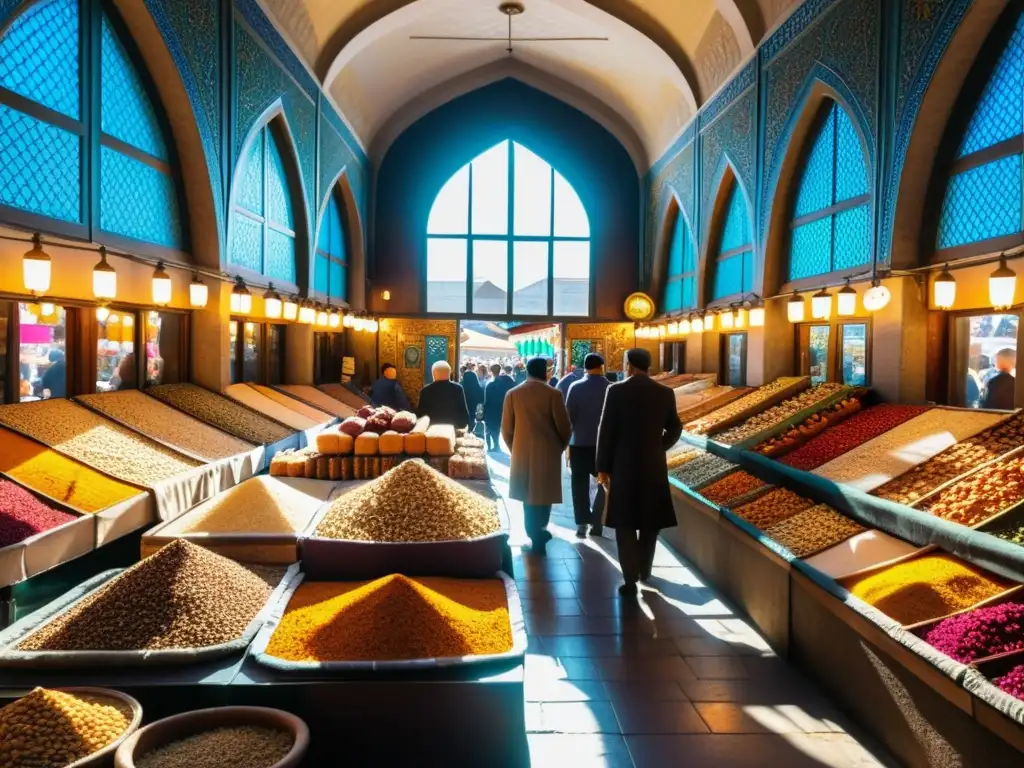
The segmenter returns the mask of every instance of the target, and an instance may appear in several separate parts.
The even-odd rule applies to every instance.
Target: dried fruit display
[[[501,529],[495,504],[428,466],[421,459],[411,459],[401,463],[377,479],[336,499],[316,529],[315,535],[327,538],[366,541],[401,542],[443,541],[470,539],[495,533]]]
[[[334,398],[317,388],[309,385],[279,385],[280,389],[318,408],[343,419],[356,414],[356,409]]]
[[[295,741],[290,733],[275,729],[247,726],[212,729],[162,746],[135,759],[135,765],[139,768],[271,768],[279,763],[290,751]]]
[[[925,635],[925,640],[932,646],[961,663],[968,664],[985,657],[1024,649],[1024,603],[1010,602],[983,607],[945,619],[930,629]]]
[[[289,438],[295,432],[284,425],[263,417],[225,397],[192,384],[168,384],[149,388],[146,393],[230,434],[255,444],[270,444]]]
[[[126,390],[110,393],[79,396],[77,399],[92,408],[146,435],[172,447],[209,461],[215,461],[251,451],[256,447],[179,411],[136,390]]]
[[[788,549],[795,557],[806,558],[842,542],[864,531],[864,527],[852,519],[841,514],[825,504],[817,504],[774,525],[765,531],[769,537]]]
[[[126,703],[119,700],[83,693],[35,688],[31,693],[0,709],[0,768],[63,768],[105,748],[120,738],[131,724],[133,713]]]
[[[701,455],[705,455],[706,451],[684,442],[679,442],[668,451],[666,457],[666,461],[667,469],[671,471],[696,458]]]
[[[928,406],[912,406],[883,404],[864,410],[835,427],[814,438],[782,458],[781,463],[803,470],[811,470],[820,466],[899,425],[929,410]]]
[[[737,468],[736,464],[714,454],[704,452],[692,460],[670,471],[669,475],[691,488],[697,488],[729,470]]]
[[[158,482],[189,471],[202,464],[173,451],[67,400],[61,399],[50,399],[37,402],[0,406],[0,422],[24,433],[57,450],[122,480],[148,487]]]
[[[737,508],[733,512],[754,526],[762,530],[767,530],[773,526],[812,506],[814,502],[785,488],[775,488],[751,502]]]
[[[835,426],[860,411],[862,407],[860,396],[847,397],[823,410],[811,415],[800,424],[789,429],[783,433],[764,441],[754,449],[757,453],[772,458],[778,458],[802,445],[825,430]]]
[[[0,428],[0,470],[19,483],[83,512],[94,512],[105,509],[143,493],[140,489],[109,477],[75,460],[65,456],[15,432]]]
[[[843,385],[835,383],[824,383],[807,390],[747,419],[738,425],[715,435],[716,441],[728,444],[733,444],[746,440],[772,428],[794,417],[799,413],[822,403],[845,389]]]
[[[700,493],[703,497],[716,504],[724,505],[733,500],[767,486],[767,483],[743,470],[738,470],[714,482],[702,489]]]
[[[1017,522],[995,529],[987,530],[986,532],[1011,543],[1024,546],[1024,523]]]
[[[332,413],[323,409],[309,405],[296,398],[270,387],[258,384],[249,384],[257,392],[295,412],[321,423],[331,420]]]
[[[329,493],[301,480],[284,480],[266,475],[262,475],[249,479],[217,496],[171,525],[163,529],[163,535],[176,535],[180,533],[235,533],[290,534],[304,530]]]
[[[6,547],[24,540],[39,533],[59,527],[76,519],[74,516],[46,505],[29,492],[9,480],[0,479],[0,548]]]
[[[1015,414],[975,435],[959,442],[919,465],[872,491],[873,495],[903,504],[911,504],[945,483],[1024,444],[1024,412]]]
[[[752,392],[754,388],[746,387],[713,386],[694,394],[676,394],[676,408],[680,421],[684,424],[699,418],[740,398]]]
[[[390,575],[373,581],[349,582],[304,582],[292,595],[283,617],[268,644],[267,655],[296,662],[365,661],[408,660],[497,654],[511,650],[513,641],[504,582],[497,579],[410,578],[402,575]]]
[[[917,508],[934,515],[970,527],[974,526],[1024,500],[1024,455],[1019,454],[998,461],[948,486],[920,503]]]
[[[23,640],[17,648],[22,651],[128,651],[199,648],[226,643],[239,637],[267,602],[272,590],[265,580],[246,567],[184,540],[179,539],[115,577],[69,610],[46,623]]]
[[[286,425],[295,430],[305,430],[317,426],[321,421],[298,413],[280,404],[258,392],[246,383],[232,384],[223,391],[226,396],[276,421]],[[323,413],[323,421],[328,420],[328,416]]]
[[[873,489],[944,450],[959,440],[978,433],[1000,418],[999,414],[967,409],[956,410],[937,408],[919,415],[818,468],[814,472],[835,482],[843,483],[865,491]]]
[[[781,377],[770,383],[763,385],[752,392],[704,416],[686,424],[684,429],[695,434],[711,434],[728,426],[744,416],[754,414],[776,402],[805,388],[809,383],[809,377]]]
[[[1004,692],[1019,699],[1024,699],[1024,663],[1013,668],[1004,676],[993,681],[996,686]]]
[[[946,554],[923,556],[891,566],[873,574],[849,579],[842,582],[852,594],[904,625],[909,625],[938,618],[968,608],[1005,591],[1011,583]]]

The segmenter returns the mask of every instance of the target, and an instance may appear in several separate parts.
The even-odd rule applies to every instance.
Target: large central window
[[[426,304],[428,312],[484,315],[585,316],[590,314],[590,231],[588,217],[579,196],[565,178],[539,156],[517,143],[506,140],[486,151],[458,170],[444,185],[433,202],[427,225]]]

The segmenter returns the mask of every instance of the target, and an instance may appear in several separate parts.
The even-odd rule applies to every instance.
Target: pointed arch
[[[739,297],[754,290],[756,269],[752,220],[749,198],[728,157],[723,152],[718,178],[717,190],[710,214],[699,283],[702,288],[702,296],[698,297],[698,306]]]
[[[344,304],[358,310],[366,308],[366,282],[364,230],[347,167],[343,167],[336,177],[332,180],[318,211],[318,233],[315,247],[317,252],[315,258],[321,256],[320,240],[326,226],[336,226],[327,220],[332,204],[338,211],[337,225],[342,230],[342,240],[345,251],[343,260],[345,264],[344,295],[340,297],[333,294],[319,296],[323,299],[331,298],[332,303],[338,303],[338,298]],[[314,278],[314,291],[316,287]]]
[[[298,159],[290,128],[279,99],[257,121],[244,142],[232,179],[227,258],[227,271],[257,284],[272,283],[281,290],[307,295],[312,290],[311,279],[312,269],[305,201]]]
[[[691,223],[675,191],[671,189],[665,204],[665,212],[660,218],[662,222],[656,247],[651,290],[655,296],[659,313],[673,313],[695,308],[697,304],[697,248]]]

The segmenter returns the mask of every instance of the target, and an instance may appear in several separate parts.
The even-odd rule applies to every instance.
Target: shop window
[[[229,322],[229,356],[230,380],[232,384],[243,382],[274,385],[285,383],[285,324],[260,323],[236,317]]]
[[[867,385],[867,325],[863,323],[845,323],[840,325],[841,373],[841,380],[844,385],[862,387]]]
[[[662,312],[668,313],[696,307],[696,295],[695,290],[697,265],[696,252],[690,229],[682,212],[677,210],[668,252],[666,281],[662,299]]]
[[[1005,374],[1016,377],[1016,356],[1019,321],[1019,314],[954,315],[952,321],[950,403],[961,406],[1005,409],[1014,408],[1013,386],[1006,386]],[[1000,379],[993,388],[988,386],[998,375]]]
[[[241,347],[241,381],[246,382],[264,383],[265,379],[262,374],[262,344],[263,328],[262,324],[249,321],[243,323],[240,343]]]
[[[794,204],[789,261],[788,279],[793,281],[868,264],[871,259],[871,214],[867,166],[859,137],[846,111],[835,102],[829,101],[812,138],[798,185]]]
[[[106,318],[101,320],[97,317],[96,392],[120,391],[138,388],[138,364],[135,352],[137,313],[129,311],[111,310]]]
[[[241,371],[238,364],[239,356],[238,341],[239,343],[239,326],[241,321],[235,320],[231,320],[229,324],[229,357],[230,379],[231,384],[236,384],[241,382]]]
[[[270,385],[279,385],[285,383],[285,324],[268,324],[266,328],[267,338],[267,362],[268,366],[267,378]]]
[[[1013,32],[1005,39],[1008,28],[998,24],[994,33],[1006,42],[986,84],[976,90],[969,88],[967,92],[980,94],[959,140],[951,165],[940,214],[936,242],[938,260],[969,253],[942,253],[943,250],[979,244],[969,251],[982,253],[1000,250],[1020,241],[1024,226],[1022,219],[1024,153],[1024,13],[1011,22]]]
[[[745,386],[747,377],[747,332],[722,334],[722,369],[720,373],[720,379],[726,386]]]
[[[566,179],[548,163],[522,145],[506,140],[491,148],[457,171],[439,191],[430,211],[427,228],[426,303],[428,313],[447,313],[585,316],[590,314],[591,253],[589,220],[580,197]]]
[[[336,333],[320,332],[315,334],[315,357],[314,380],[315,384],[332,383],[337,383],[341,381],[342,371],[342,359],[345,353],[343,333]]]
[[[186,315],[177,313],[151,311],[146,314],[147,321],[145,325],[146,363],[146,386],[154,386],[164,384],[179,383],[186,380],[186,361],[185,357],[187,332]]]
[[[863,321],[800,324],[796,327],[797,339],[797,368],[800,375],[809,376],[813,385],[829,382],[837,382],[851,386],[867,386],[869,381],[869,343],[870,331],[868,323]]]
[[[733,176],[728,182],[730,186],[724,212],[724,219],[714,258],[712,293],[712,299],[716,300],[724,297],[752,292],[753,286],[753,275],[754,267],[752,238],[750,220],[743,192]]]
[[[331,194],[320,227],[317,244],[314,277],[315,292],[347,302],[348,268],[348,251],[341,205],[336,192]]]
[[[18,311],[18,359],[19,383],[15,398],[23,402],[35,400],[67,396],[67,375],[66,314],[64,308],[50,303],[31,304],[19,303],[13,305]],[[9,312],[5,317],[5,342],[10,318]]]

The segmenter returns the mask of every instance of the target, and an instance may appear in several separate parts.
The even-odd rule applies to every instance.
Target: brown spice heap
[[[448,541],[470,539],[494,533],[500,530],[495,504],[461,485],[418,459],[412,459],[401,463],[377,479],[336,499],[314,532],[316,536],[335,539],[390,542]]]
[[[797,558],[805,558],[836,545],[865,530],[859,523],[841,514],[825,504],[817,504],[778,523],[766,531],[768,536],[789,550]]]
[[[263,579],[238,563],[180,539],[119,575],[94,593],[23,640],[17,648],[23,651],[124,651],[199,648],[226,643],[239,637],[268,600],[272,590]]]
[[[140,768],[269,768],[283,759],[292,748],[294,741],[292,735],[281,730],[249,726],[239,726],[214,729],[170,743],[144,755],[135,763]]]
[[[768,485],[764,481],[742,470],[738,470],[707,486],[701,490],[700,494],[713,503],[724,505],[732,500],[751,493]]]
[[[777,488],[734,510],[737,515],[761,530],[766,530],[776,524],[812,506],[813,502],[785,488]]]
[[[278,658],[299,662],[408,660],[503,653],[512,649],[512,635],[504,583],[497,579],[410,578],[402,575],[391,575],[373,581],[349,582],[309,582],[301,584],[290,600],[284,616],[268,644],[267,653]]]
[[[31,693],[0,709],[0,768],[62,768],[102,749],[120,738],[130,724],[132,713],[128,706],[117,700],[82,694],[36,688]]]

